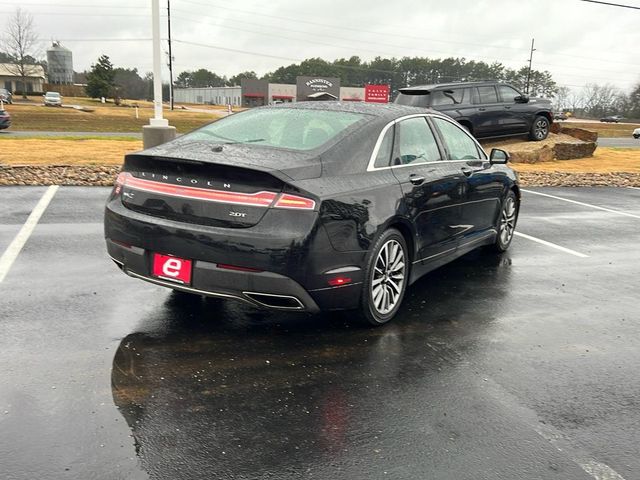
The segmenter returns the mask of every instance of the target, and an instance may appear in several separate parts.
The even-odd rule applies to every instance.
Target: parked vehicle
[[[566,113],[562,112],[558,112],[554,113],[554,121],[563,121],[568,119],[568,117]]]
[[[638,139],[640,138],[640,128],[636,128],[633,133],[633,138]]]
[[[0,109],[0,130],[9,128],[11,125],[11,117],[8,111],[4,110],[5,109]]]
[[[2,88],[0,88],[0,100],[4,103],[11,104],[13,103],[12,98],[12,93],[6,89]]]
[[[619,123],[623,118],[622,116],[618,115],[612,115],[614,116],[609,116],[601,118],[600,121],[601,122],[612,123]]]
[[[44,105],[47,106],[62,106],[62,96],[57,92],[47,92],[44,96]]]
[[[337,102],[302,102],[256,108],[224,118],[163,145],[127,156],[105,209],[105,232],[108,254],[127,275],[183,292],[237,300],[272,309],[313,312],[336,309],[359,309],[364,320],[375,326],[388,322],[398,311],[407,287],[426,273],[478,247],[486,245],[501,253],[511,243],[519,210],[520,196],[516,174],[507,166],[508,154],[494,149],[489,158],[475,139],[452,119],[433,110],[396,105],[348,104]]]
[[[550,101],[544,99],[527,97],[510,85],[491,81],[485,82],[468,82],[419,86],[402,88],[394,103],[398,104],[432,108],[448,115],[457,121],[477,138],[501,137],[528,134],[530,140],[544,140],[548,135],[553,118]]]

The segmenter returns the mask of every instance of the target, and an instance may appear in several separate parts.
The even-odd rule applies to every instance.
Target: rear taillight
[[[127,172],[121,172],[115,180],[114,194],[119,195],[123,187],[131,188],[144,191],[183,198],[258,207],[271,207],[282,209],[313,210],[316,204],[314,200],[301,196],[284,193],[279,194],[271,191],[262,191],[254,193],[246,193],[225,191],[163,183],[136,177]]]
[[[281,194],[274,206],[276,208],[294,209],[309,210],[313,210],[315,207],[315,201],[308,198],[295,195],[287,194]]]

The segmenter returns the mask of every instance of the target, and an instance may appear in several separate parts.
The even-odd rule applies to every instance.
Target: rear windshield
[[[224,118],[182,137],[194,140],[203,140],[218,144],[233,143],[254,144],[296,150],[311,150],[317,148],[326,143],[353,125],[365,119],[368,115],[344,112],[283,108],[272,108],[250,110]]]
[[[418,107],[426,107],[430,106],[430,102],[431,98],[430,92],[425,92],[423,95],[422,91],[420,94],[408,94],[400,93],[396,99],[395,103],[403,105]]]

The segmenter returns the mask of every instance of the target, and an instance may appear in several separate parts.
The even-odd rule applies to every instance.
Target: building
[[[174,97],[176,102],[241,106],[247,108],[255,107],[277,103],[322,100],[361,101],[388,103],[389,85],[358,87],[340,87],[340,78],[311,76],[298,76],[295,84],[278,84],[258,79],[241,79],[241,86],[227,87],[183,88],[174,88]],[[371,87],[377,88],[382,87],[387,94],[374,98],[367,94]]]
[[[0,64],[0,86],[12,92],[42,93],[45,80],[45,73],[44,68],[40,65],[26,65],[25,69],[28,74],[25,79],[26,85],[22,85],[22,78],[19,73],[18,66],[13,64]]]
[[[214,87],[192,88],[174,88],[174,101],[178,103],[207,104],[241,106],[242,102],[241,91],[241,86],[233,86],[231,87]]]
[[[48,82],[51,84],[73,84],[74,77],[72,53],[70,50],[64,47],[58,42],[53,42],[52,46],[47,51],[48,75]]]

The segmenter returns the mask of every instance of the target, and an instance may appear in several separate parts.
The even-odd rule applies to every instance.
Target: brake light
[[[315,207],[315,201],[308,198],[295,195],[287,194],[282,193],[274,206],[276,208],[297,209],[308,210],[313,210]]]
[[[148,192],[177,197],[216,202],[261,207],[270,207],[277,195],[275,192],[263,191],[252,193],[231,192],[157,182],[150,180],[135,177],[129,173],[123,172],[118,177],[117,182],[126,187]]]
[[[120,172],[117,177],[115,181],[114,188],[114,193],[115,195],[119,195],[123,186],[125,185],[127,176],[130,176],[130,174],[124,172]]]

